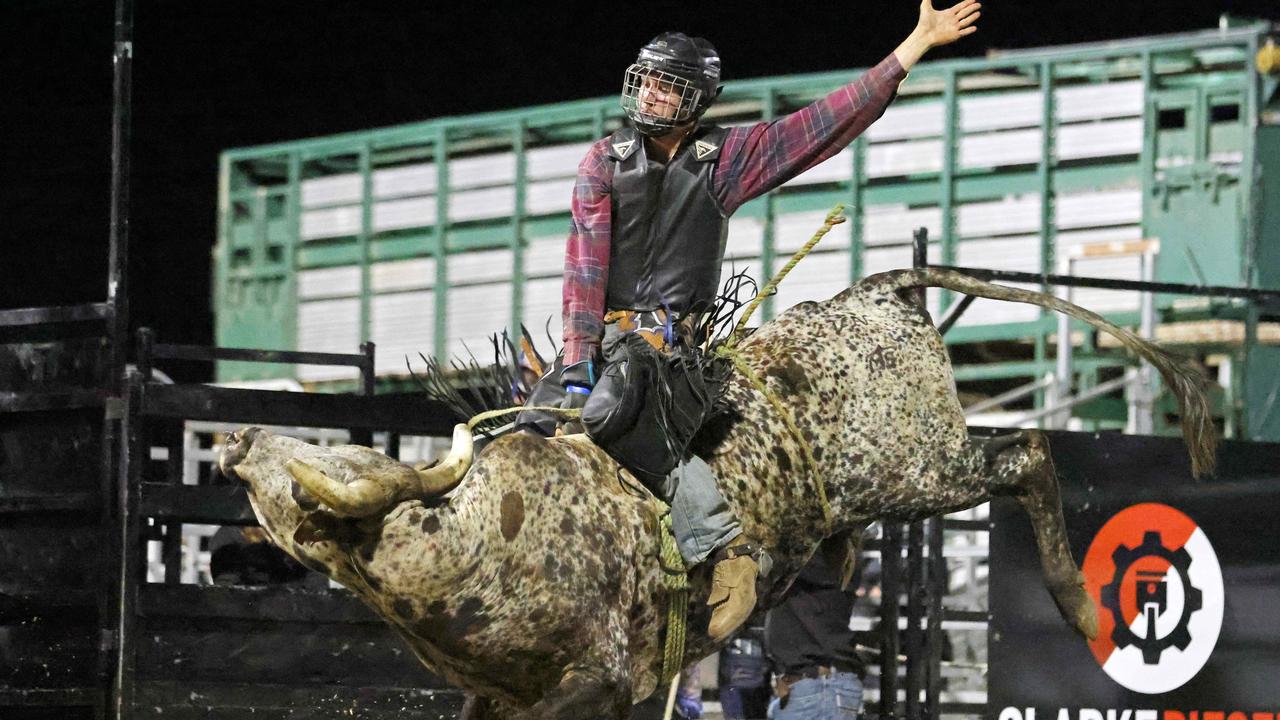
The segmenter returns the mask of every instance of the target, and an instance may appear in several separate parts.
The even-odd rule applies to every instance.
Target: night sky
[[[214,242],[217,159],[220,150],[456,115],[615,94],[639,45],[661,31],[673,29],[707,37],[721,50],[725,80],[870,66],[887,54],[913,27],[918,6],[912,0],[814,3],[480,3],[266,0],[135,0],[130,284],[133,325],[155,326],[162,342],[211,342],[210,251]],[[112,0],[4,0],[0,8],[0,308],[99,301],[105,298],[110,162]],[[1022,48],[1213,28],[1221,13],[1280,20],[1280,2],[1060,2],[991,0],[985,3],[978,33],[925,59],[981,55],[991,48]]]

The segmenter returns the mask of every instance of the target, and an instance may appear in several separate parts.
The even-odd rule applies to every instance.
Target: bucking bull
[[[223,472],[246,483],[256,515],[275,543],[305,565],[328,575],[355,593],[398,631],[428,668],[469,693],[466,718],[626,718],[631,705],[654,692],[660,674],[669,597],[664,587],[656,504],[582,434],[546,439],[522,433],[500,436],[471,461],[470,435],[462,428],[448,457],[433,468],[417,470],[362,446],[320,448],[250,427],[231,436],[219,461]],[[803,441],[751,381],[734,374],[724,393],[731,412],[719,415],[698,433],[693,449],[710,463],[746,534],[761,541],[773,558],[773,571],[761,589],[760,608],[771,606],[823,540],[857,535],[874,519],[912,520],[974,506],[1000,494],[1016,497],[1031,516],[1048,591],[1068,625],[1091,639],[1098,632],[1095,610],[1067,544],[1059,492],[1045,437],[1033,430],[985,440],[969,437],[941,336],[911,296],[921,287],[940,287],[985,298],[1031,303],[1069,314],[1119,338],[1125,347],[1157,368],[1178,400],[1194,473],[1212,471],[1215,439],[1200,376],[1191,366],[1087,310],[1045,294],[986,283],[945,269],[891,271],[867,278],[826,302],[797,304],[738,345],[747,363],[793,416]],[[702,565],[691,570],[686,663],[705,657],[715,649],[705,635],[710,569]]]

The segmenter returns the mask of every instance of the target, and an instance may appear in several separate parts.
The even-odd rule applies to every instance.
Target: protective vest
[[[654,310],[664,306],[676,313],[705,310],[716,299],[729,221],[712,191],[712,179],[726,130],[709,125],[697,128],[668,163],[648,158],[643,137],[633,127],[620,130],[609,137],[609,159],[614,162],[612,197],[612,240],[606,303],[608,309]]]

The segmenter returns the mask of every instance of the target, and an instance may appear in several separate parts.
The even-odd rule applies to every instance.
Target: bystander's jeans
[[[855,673],[837,672],[827,678],[804,679],[791,686],[786,707],[780,707],[779,700],[775,698],[770,704],[768,716],[769,720],[852,720],[861,716],[863,690],[861,681]]]

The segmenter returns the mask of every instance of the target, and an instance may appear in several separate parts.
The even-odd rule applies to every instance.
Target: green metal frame
[[[220,157],[219,230],[214,266],[218,344],[295,346],[298,270],[359,264],[360,341],[369,340],[372,298],[371,265],[384,260],[433,257],[435,261],[433,330],[437,355],[445,353],[450,283],[447,256],[476,249],[509,249],[513,260],[510,321],[514,328],[524,314],[528,239],[566,231],[568,213],[534,214],[528,210],[528,152],[541,146],[595,140],[621,125],[622,117],[614,96],[514,110],[444,118],[394,127],[231,150]],[[852,282],[863,275],[865,243],[861,220],[868,204],[938,205],[943,229],[936,239],[937,260],[954,265],[960,242],[955,233],[956,209],[963,203],[1036,192],[1041,199],[1039,236],[1042,272],[1056,270],[1057,250],[1055,196],[1078,189],[1132,184],[1150,197],[1157,158],[1154,98],[1161,89],[1196,88],[1206,117],[1208,93],[1239,93],[1244,208],[1254,212],[1260,179],[1251,119],[1258,115],[1262,83],[1251,62],[1270,24],[1252,23],[1241,27],[1127,41],[998,53],[986,58],[925,63],[917,66],[901,89],[902,103],[922,98],[940,99],[944,105],[942,169],[899,178],[867,178],[868,139],[853,143],[851,180],[774,192],[745,206],[739,213],[765,220],[759,275],[766,279],[777,264],[774,219],[781,214],[847,204],[852,226],[848,277]],[[1057,164],[1054,89],[1074,84],[1119,79],[1141,79],[1146,95],[1143,145],[1137,157],[1061,165]],[[1038,162],[1015,168],[960,168],[959,99],[989,93],[1036,89],[1042,94],[1042,141]],[[768,120],[815,99],[856,75],[856,70],[729,82],[710,117],[717,122]],[[455,222],[450,219],[450,161],[484,152],[514,153],[514,212],[493,220]],[[435,225],[380,233],[374,231],[374,174],[381,168],[425,160],[436,163]],[[304,243],[300,239],[302,181],[328,172],[355,172],[361,176],[360,225],[356,237]],[[947,337],[948,344],[1014,338],[1034,341],[1033,362],[961,373],[963,379],[1010,377],[1009,373],[1042,374],[1053,364],[1046,351],[1056,324],[1043,314],[1037,322],[956,328]],[[247,303],[268,284],[278,293],[270,327],[246,327],[236,323],[235,298]],[[1244,244],[1242,276],[1254,283],[1261,236],[1256,222],[1244,221],[1239,232]],[[219,379],[247,377],[244,367],[220,367]],[[284,202],[283,216],[273,219],[268,205]],[[250,207],[251,228],[235,213]],[[762,307],[765,319],[776,312],[771,299]],[[1207,137],[1197,134],[1197,158]],[[953,300],[943,293],[941,308]]]

